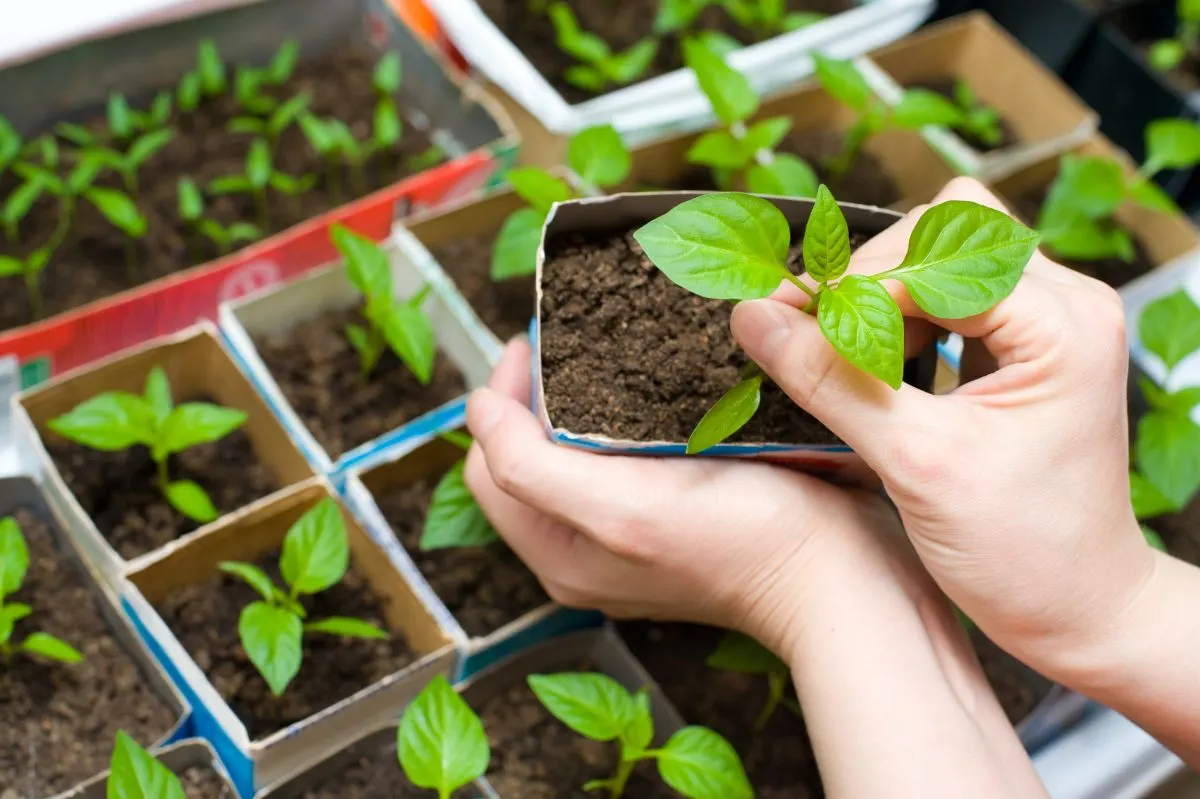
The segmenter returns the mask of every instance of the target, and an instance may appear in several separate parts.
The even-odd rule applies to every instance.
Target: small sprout
[[[137,242],[145,237],[148,228],[147,218],[141,213],[133,199],[118,190],[94,186],[83,192],[83,197],[103,215],[108,222],[125,234],[125,244],[127,276],[132,280],[136,280],[139,268]]]
[[[146,446],[157,466],[157,484],[165,499],[178,511],[193,521],[205,523],[215,520],[219,514],[206,492],[192,480],[170,480],[168,468],[169,457],[197,445],[218,441],[243,425],[248,417],[246,413],[208,403],[193,402],[174,405],[170,385],[164,370],[156,365],[148,374],[143,396],[123,391],[105,392],[86,400],[69,412],[50,421],[47,427],[68,440],[92,449],[108,452],[124,450],[136,445]]]
[[[120,174],[127,192],[135,198],[139,192],[138,170],[175,139],[175,131],[167,128],[161,128],[141,135],[134,139],[125,153],[97,145],[85,148],[82,157],[93,159],[105,167],[113,170]]]
[[[78,147],[84,148],[92,146],[97,143],[97,137],[85,128],[81,126],[71,123],[63,122],[55,125],[55,131],[57,135]]]
[[[419,545],[420,551],[428,551],[451,548],[472,548],[484,546],[501,539],[484,514],[465,482],[465,458],[455,463],[443,476],[435,488],[426,517]],[[459,432],[443,434],[444,439],[467,451],[473,442],[469,435]]]
[[[299,119],[299,125],[312,150],[324,160],[326,168],[326,176],[332,198],[336,204],[341,204],[343,196],[340,151],[335,135],[327,123],[311,113],[302,113]]]
[[[1175,37],[1155,42],[1149,50],[1149,61],[1155,69],[1164,72],[1170,72],[1181,66],[1188,57],[1196,55],[1197,45],[1200,41],[1200,3],[1195,0],[1177,0],[1177,27]]]
[[[409,173],[417,173],[431,168],[445,161],[447,157],[445,152],[440,146],[433,144],[421,153],[411,156],[405,161],[405,167]]]
[[[753,31],[759,40],[808,27],[826,18],[824,14],[813,12],[788,12],[785,0],[714,0],[710,4],[722,6],[738,24]]]
[[[204,216],[206,208],[204,199],[198,187],[190,178],[180,178],[178,185],[178,208],[180,219],[197,234],[213,242],[221,255],[228,254],[237,243],[256,241],[262,237],[262,232],[254,225],[243,222],[236,222],[227,227],[215,220]],[[203,259],[193,250],[193,260],[198,262]]]
[[[181,112],[188,113],[194,112],[198,108],[202,95],[202,80],[199,72],[193,70],[186,73],[182,77],[176,90],[176,103]]]
[[[122,141],[130,138],[134,135],[135,130],[132,110],[124,96],[120,93],[109,96],[107,110],[107,122],[110,135],[117,141]]]
[[[271,61],[264,74],[264,80],[268,85],[280,86],[286,83],[292,76],[298,63],[300,52],[300,46],[296,40],[289,39],[283,42]]]
[[[275,696],[281,696],[301,668],[303,634],[307,632],[352,638],[387,639],[388,634],[371,623],[351,617],[335,617],[309,622],[299,597],[324,592],[341,581],[349,566],[349,543],[341,509],[333,499],[324,498],[308,511],[289,529],[284,540],[279,566],[287,590],[278,587],[265,572],[252,564],[226,561],[219,565],[220,570],[244,581],[263,598],[244,607],[239,617],[239,637],[248,656]]]
[[[186,794],[179,779],[172,771],[143,749],[125,731],[118,731],[106,786],[106,795],[114,799],[186,799]]]
[[[980,102],[974,91],[964,79],[958,79],[955,84],[955,100],[962,115],[961,121],[952,126],[969,136],[989,147],[995,147],[1002,141],[1003,133],[1000,124],[1000,115],[996,109]]]
[[[33,205],[42,194],[46,187],[41,176],[43,170],[31,171],[23,175],[25,181],[9,195],[0,209],[0,220],[4,225],[6,239],[11,243],[15,244],[19,238],[20,223],[30,211]]]
[[[0,116],[0,177],[14,163],[21,154],[23,145],[22,137],[5,117]]]
[[[737,753],[725,738],[705,727],[689,726],[675,732],[662,748],[653,749],[654,725],[649,694],[644,688],[632,693],[607,675],[593,673],[563,673],[552,675],[531,675],[527,680],[536,697],[552,715],[574,731],[592,740],[619,743],[620,758],[616,773],[612,778],[592,780],[582,787],[584,791],[605,790],[611,799],[621,799],[637,762],[648,760],[656,761],[660,776],[671,788],[689,799],[752,799],[754,793]]]
[[[266,119],[253,116],[239,116],[231,120],[227,126],[227,130],[232,133],[249,134],[265,138],[274,150],[282,134],[295,123],[306,111],[312,96],[305,91],[276,107]]]
[[[44,314],[44,302],[40,286],[40,276],[50,261],[52,251],[43,247],[33,251],[23,259],[13,256],[0,255],[0,278],[21,276],[24,280],[33,319],[40,319]]]
[[[242,110],[249,116],[265,116],[271,114],[277,104],[277,100],[261,91],[268,82],[268,77],[265,70],[249,67],[239,67],[235,74],[235,95]]]
[[[560,49],[582,63],[568,68],[563,77],[573,85],[586,90],[598,93],[613,85],[622,86],[638,80],[649,68],[658,52],[659,42],[653,38],[645,38],[621,53],[613,53],[608,44],[600,37],[582,30],[571,8],[565,2],[554,2],[549,8],[550,18],[555,27],[557,44]]]
[[[768,685],[768,700],[755,722],[755,731],[763,732],[778,707],[783,706],[798,716],[802,715],[798,704],[787,696],[787,690],[791,682],[790,669],[779,657],[753,639],[740,633],[728,632],[720,641],[717,648],[706,660],[707,666],[724,671],[766,676]]]
[[[415,697],[403,714],[397,732],[397,753],[399,762],[408,780],[416,787],[436,791],[439,799],[450,799],[456,791],[479,779],[486,772],[490,758],[490,746],[481,720],[442,675],[438,675]]]
[[[197,68],[196,73],[202,95],[208,98],[216,98],[225,92],[227,87],[226,72],[226,67],[220,56],[216,43],[211,39],[202,39],[198,46]]]
[[[846,273],[851,259],[850,231],[840,208],[827,188],[821,185],[804,231],[802,250],[805,270],[814,285],[804,282],[787,268],[792,233],[782,212],[770,201],[741,193],[713,194],[688,200],[633,233],[647,256],[672,282],[693,293],[709,299],[744,300],[767,298],[786,280],[811,297],[806,312],[815,313],[822,334],[843,358],[897,390],[901,385],[904,363],[904,324],[900,309],[881,281],[899,280],[919,307],[934,319],[962,319],[988,311],[1012,292],[1039,242],[1038,235],[1002,212],[970,202],[952,201],[933,206],[920,217],[910,237],[908,252],[899,267],[873,275]],[[727,439],[749,420],[757,408],[760,374],[753,368],[702,420],[689,439],[687,453],[697,453]]]
[[[212,194],[248,194],[253,197],[257,211],[259,229],[265,232],[271,229],[270,211],[267,191],[268,187],[286,196],[297,198],[311,189],[316,184],[315,176],[309,175],[297,177],[274,170],[270,145],[263,139],[254,139],[247,153],[244,174],[223,176],[210,181],[208,191]]]
[[[60,150],[56,138],[50,134],[45,134],[26,143],[21,152],[28,160],[40,160],[42,167],[52,170],[59,168]]]
[[[17,653],[73,664],[81,662],[84,655],[67,643],[45,632],[32,632],[18,644],[13,638],[16,624],[31,615],[34,609],[27,604],[5,601],[20,589],[26,576],[29,564],[29,554],[25,540],[15,519],[11,517],[0,518],[0,651],[4,664],[8,664]]]
[[[402,66],[399,53],[390,50],[382,56],[376,65],[373,75],[373,86],[377,95],[389,97],[396,94],[400,89],[402,77]]]

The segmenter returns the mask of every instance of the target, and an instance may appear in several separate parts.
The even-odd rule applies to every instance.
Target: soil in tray
[[[467,634],[474,637],[487,635],[550,601],[535,576],[510,549],[499,543],[480,548],[450,549],[422,552],[418,546],[436,479],[429,479],[401,487],[394,487],[376,497],[381,511],[418,569]]]
[[[211,768],[203,767],[192,767],[183,772],[180,776],[180,781],[184,789],[187,799],[237,799],[236,794],[226,781]]]
[[[14,515],[26,540],[31,560],[23,587],[10,599],[33,606],[33,615],[17,623],[13,640],[21,640],[34,631],[44,631],[67,641],[82,652],[85,660],[73,666],[17,656],[0,674],[0,795],[9,796],[7,789],[14,789],[14,797],[43,797],[64,791],[108,767],[116,731],[124,730],[146,747],[164,737],[176,720],[173,712],[156,697],[148,680],[109,629],[98,602],[73,561],[58,549],[52,530],[31,514],[20,510]]]
[[[490,276],[492,251],[499,229],[486,233],[456,238],[431,249],[431,253],[453,280],[459,290],[487,327],[503,341],[528,331],[535,309],[535,279],[532,275],[493,282]]]
[[[557,48],[554,27],[546,14],[530,14],[530,0],[479,0],[480,7],[546,79],[572,104],[586,101],[597,94],[573,86],[563,78],[564,71],[578,62]],[[578,19],[581,28],[604,39],[615,52],[622,52],[650,34],[661,0],[622,0],[618,3],[598,2],[594,0],[566,0]],[[723,9],[710,8],[702,13],[693,30],[720,30],[747,45],[773,37],[744,28],[733,21]],[[655,60],[641,80],[647,79],[681,68],[683,64],[678,35],[664,37]],[[858,5],[854,0],[786,0],[787,10],[835,14]]]
[[[47,314],[55,314],[213,259],[220,254],[213,245],[192,238],[178,221],[177,181],[190,176],[202,188],[218,176],[241,173],[252,136],[227,133],[224,127],[239,111],[232,90],[221,97],[204,102],[192,115],[175,114],[171,124],[177,131],[176,138],[141,168],[139,207],[149,222],[148,233],[139,245],[139,267],[129,275],[125,259],[125,239],[86,202],[80,204],[74,229],[41,276]],[[401,140],[394,151],[379,155],[368,164],[365,187],[355,192],[348,173],[340,176],[344,189],[339,201],[325,172],[322,159],[311,150],[298,126],[285,131],[276,150],[276,169],[294,176],[317,174],[318,184],[297,201],[271,192],[269,230],[280,231],[413,173],[412,158],[431,147],[429,138],[406,119]],[[311,110],[323,118],[336,117],[347,123],[361,141],[369,135],[375,100],[371,77],[379,55],[368,45],[345,43],[300,64],[290,82],[276,93],[285,100],[303,91],[312,94]],[[57,205],[48,196],[40,199],[21,226],[18,252],[23,254],[47,242],[59,218]],[[19,277],[0,279],[0,330],[31,322],[31,311]],[[250,196],[208,197],[208,215],[225,225],[238,221],[255,222],[258,218]],[[0,199],[17,187],[11,175],[0,181]],[[106,174],[97,184],[117,188],[120,180]],[[94,131],[103,129],[102,118],[88,124]]]
[[[385,353],[367,380],[362,376],[359,357],[344,333],[347,323],[362,324],[361,314],[355,309],[328,312],[289,331],[257,338],[254,345],[292,408],[332,459],[462,395],[466,389],[463,377],[443,351],[438,353],[431,382],[424,387],[391,350]]]
[[[395,735],[389,735],[382,738],[373,737],[357,745],[347,754],[345,763],[337,768],[337,774],[322,781],[302,795],[300,799],[430,799],[433,791],[415,788],[404,775],[398,761]],[[454,793],[451,799],[479,799],[481,792],[472,788],[464,788]]]
[[[66,441],[45,431],[47,450],[70,490],[101,533],[122,558],[128,560],[154,550],[196,529],[199,525],[183,516],[166,502],[157,486],[157,468],[146,447],[140,446],[117,452],[102,452]],[[192,479],[206,490],[219,511],[229,513],[281,488],[277,476],[257,457],[250,439],[243,429],[235,431],[219,441],[194,447],[170,457],[169,468],[172,479]],[[189,401],[215,401],[207,397],[196,397]]]
[[[245,583],[219,572],[198,583],[175,588],[155,609],[236,715],[245,724],[252,740],[259,740],[328,707],[412,663],[417,657],[399,632],[387,640],[344,639],[325,635],[304,636],[302,669],[280,698],[274,697],[244,651],[238,636],[238,621],[242,608],[261,597]],[[387,629],[382,610],[386,600],[378,597],[352,563],[343,580],[331,589],[302,600],[310,620],[342,615],[361,619]],[[279,585],[284,585],[278,569],[278,551],[255,562]]]
[[[985,153],[1001,150],[1016,144],[1020,141],[1011,126],[1002,115],[998,121],[1001,137],[998,143],[990,145],[977,138],[959,130],[954,131],[976,150]],[[955,103],[955,90],[956,80],[948,78],[913,83],[909,88],[923,88],[937,93]]]

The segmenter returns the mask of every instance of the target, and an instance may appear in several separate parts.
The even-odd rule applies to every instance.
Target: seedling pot
[[[167,373],[176,403],[202,398],[249,414],[242,428],[216,444],[206,445],[200,481],[209,483],[206,488],[244,503],[256,501],[313,475],[309,465],[248,379],[238,369],[210,323],[203,323],[177,334],[126,351],[16,396],[13,401],[13,437],[46,492],[47,499],[81,557],[111,586],[119,585],[119,576],[126,563],[142,557],[173,532],[186,537],[196,525],[165,505],[156,487],[153,467],[143,446],[120,453],[101,453],[72,444],[48,429],[47,423],[101,392],[126,391],[141,394],[149,372],[158,365]],[[218,496],[218,511],[233,512],[238,507],[222,507]],[[128,506],[119,506],[122,496],[130,497]],[[119,544],[109,540],[115,533],[121,536]]]
[[[398,400],[377,388],[381,366],[365,380],[340,323],[328,326],[328,333],[350,358],[327,362],[322,352],[311,352],[321,343],[297,338],[322,320],[350,315],[363,304],[362,294],[349,283],[344,262],[336,263],[282,287],[267,290],[220,307],[221,328],[239,365],[250,377],[300,450],[319,473],[336,477],[347,469],[372,463],[380,450],[412,440],[426,440],[440,431],[460,424],[465,410],[465,390],[484,384],[490,374],[496,344],[444,279],[418,268],[393,238],[384,246],[391,266],[393,292],[398,299],[412,297],[426,283],[433,288],[421,307],[433,326],[439,349],[431,392],[405,371],[402,376],[413,395],[423,398],[418,409],[392,429],[387,429],[385,416]],[[336,413],[352,396],[335,392],[363,392],[384,402],[358,413],[359,420],[320,414],[321,406]],[[329,375],[330,404],[315,406],[310,393],[320,387],[309,379],[318,374]],[[314,434],[314,424],[324,425],[328,436],[343,441],[344,452],[334,452]],[[351,433],[381,427],[366,440],[348,440]],[[285,363],[287,372],[273,373],[268,363]],[[305,407],[296,406],[288,396],[305,398]],[[439,400],[434,392],[449,396]]]
[[[1097,23],[1096,14],[1076,0],[940,0],[935,18],[939,20],[975,10],[981,10],[989,15],[1052,71],[1062,75]]]
[[[155,757],[183,781],[199,773],[208,773],[207,781],[202,785],[206,789],[218,789],[219,794],[205,794],[212,799],[237,799],[236,789],[228,777],[214,751],[207,742],[195,738],[173,744],[155,752]],[[106,799],[107,772],[73,790],[52,799]]]
[[[178,541],[129,569],[123,600],[153,652],[195,707],[195,730],[212,742],[244,797],[359,737],[364,729],[375,729],[394,718],[420,688],[436,674],[451,674],[455,657],[449,636],[348,510],[341,508],[349,539],[351,574],[356,574],[354,590],[372,596],[394,641],[402,641],[412,653],[411,663],[327,705],[305,688],[306,701],[318,707],[310,715],[266,735],[253,736],[219,687],[230,683],[227,671],[215,679],[189,653],[183,640],[195,640],[200,618],[187,621],[183,592],[208,596],[213,602],[234,601],[223,598],[232,586],[219,581],[218,562],[229,561],[253,562],[277,556],[288,528],[321,500],[334,496],[331,485],[316,477],[264,503],[237,513],[185,541]],[[306,658],[296,682],[287,690],[299,692],[305,669],[314,669],[314,661]],[[254,700],[242,693],[243,701],[258,701],[256,707],[278,712],[271,699]],[[258,678],[251,663],[242,660],[238,668],[246,678]],[[217,650],[206,648],[216,668]],[[269,728],[278,728],[282,722],[271,718]],[[182,641],[176,631],[191,629]],[[350,642],[330,637],[342,647]],[[205,633],[206,642],[216,633]],[[363,677],[370,673],[363,664]],[[303,701],[293,692],[293,701]]]

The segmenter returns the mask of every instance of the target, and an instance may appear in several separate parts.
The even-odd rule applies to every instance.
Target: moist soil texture
[[[4,799],[34,799],[60,793],[108,768],[117,730],[124,730],[144,746],[150,746],[167,734],[177,718],[155,694],[147,678],[108,627],[96,597],[71,558],[59,550],[53,531],[33,514],[19,509],[14,515],[29,549],[29,567],[22,587],[8,601],[31,605],[34,613],[17,623],[11,640],[20,641],[35,632],[46,632],[68,642],[84,655],[82,663],[67,665],[18,655],[0,671],[0,796]]]
[[[180,776],[180,780],[185,792],[187,799],[238,799],[236,793],[222,777],[209,767],[194,767],[186,770]]]
[[[157,485],[157,467],[146,447],[136,446],[118,452],[101,452],[67,441],[48,431],[43,431],[49,455],[70,490],[101,533],[122,558],[129,560],[154,550],[200,527],[172,508],[162,495]],[[245,430],[240,428],[216,442],[199,445],[169,457],[169,471],[173,480],[192,479],[207,492],[218,510],[223,514],[234,511],[281,488],[278,478],[258,457]],[[210,397],[196,397],[188,400],[214,402]]]
[[[1020,142],[1014,130],[1004,117],[1000,116],[998,123],[1001,138],[994,144],[989,144],[977,137],[956,129],[956,133],[975,149],[981,152],[986,153],[1001,150],[1012,146]],[[936,92],[952,102],[956,102],[955,93],[956,80],[948,78],[918,82],[907,88],[921,88]]]
[[[429,799],[434,792],[416,788],[407,779],[398,763],[396,736],[392,735],[375,736],[354,746],[337,769],[337,774],[322,781],[302,795],[301,799]],[[472,788],[464,788],[454,793],[451,799],[480,799],[482,793]]]
[[[376,497],[381,511],[418,569],[467,634],[473,637],[485,636],[549,602],[549,598],[534,575],[509,548],[498,542],[482,548],[447,549],[423,552],[418,547],[436,480],[430,479],[404,486],[391,488]]]
[[[619,88],[613,85],[596,93],[576,87],[565,80],[564,73],[578,62],[557,46],[555,29],[547,14],[530,11],[539,4],[528,0],[480,0],[479,6],[546,79],[571,103],[578,103]],[[653,34],[654,22],[661,4],[660,0],[623,0],[611,3],[592,0],[565,0],[578,20],[580,28],[603,39],[614,53],[620,53]],[[744,44],[752,44],[774,37],[775,31],[752,30],[736,23],[724,9],[713,7],[703,11],[690,31],[718,31],[733,37]],[[664,36],[655,60],[636,83],[683,67],[680,34]],[[830,15],[844,11],[858,4],[853,0],[785,0],[788,12],[814,12]]]
[[[138,208],[148,221],[147,234],[136,244],[136,262],[131,268],[126,259],[126,238],[86,201],[79,202],[74,226],[41,275],[45,316],[56,314],[208,261],[222,254],[214,244],[193,234],[178,218],[177,180],[190,176],[202,189],[218,176],[242,174],[252,136],[227,132],[226,125],[242,112],[232,90],[233,65],[229,65],[231,89],[220,97],[204,100],[193,114],[174,110],[170,125],[177,131],[175,139],[146,162],[139,172]],[[366,165],[364,180],[359,184],[348,170],[327,171],[324,160],[312,150],[298,125],[284,131],[275,149],[275,170],[297,177],[315,175],[316,187],[295,199],[274,191],[268,194],[268,219],[264,225],[250,195],[206,196],[206,215],[225,226],[241,221],[257,224],[267,233],[278,232],[408,176],[422,168],[414,159],[432,146],[429,137],[405,119],[401,141],[392,149],[378,154]],[[310,111],[323,118],[335,117],[346,123],[361,142],[370,136],[376,99],[371,79],[379,55],[366,44],[345,42],[319,57],[304,59],[286,85],[266,90],[283,101],[305,91],[311,95]],[[0,254],[23,256],[48,242],[61,216],[55,199],[47,195],[38,200],[20,225],[18,244],[0,243]],[[0,331],[35,321],[21,277],[0,278]],[[19,186],[17,177],[10,173],[0,176],[0,202]],[[73,167],[72,149],[62,140],[61,174]],[[98,187],[123,188],[120,178],[105,172],[97,181]],[[104,118],[96,118],[85,125],[95,134],[106,130]]]
[[[246,725],[251,740],[259,740],[308,717],[407,666],[418,657],[400,634],[393,631],[389,640],[344,639],[334,636],[313,634],[304,636],[300,671],[281,697],[274,697],[244,651],[238,635],[238,620],[242,609],[261,597],[243,581],[219,572],[199,582],[177,588],[156,605],[156,610],[237,717]],[[333,616],[348,616],[364,620],[386,629],[383,611],[386,600],[376,596],[362,574],[352,564],[341,582],[322,593],[301,598],[311,621]],[[278,569],[278,552],[255,562],[280,586],[285,585]]]
[[[357,309],[329,312],[284,332],[255,339],[256,349],[294,411],[323,448],[333,459],[462,395],[466,389],[463,377],[444,352],[438,351],[431,382],[424,386],[392,351],[387,350],[367,379],[362,374],[359,356],[344,333],[347,324],[365,324]]]
[[[459,237],[431,248],[431,253],[453,280],[459,290],[487,327],[503,342],[528,331],[535,309],[535,279],[533,275],[516,277],[493,283],[490,275],[492,251],[499,229],[485,233]]]

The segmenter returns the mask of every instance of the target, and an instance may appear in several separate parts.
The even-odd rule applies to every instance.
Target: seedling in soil
[[[1165,119],[1152,122],[1146,129],[1146,161],[1135,175],[1127,177],[1122,165],[1113,159],[1100,156],[1064,155],[1056,178],[1039,213],[1038,228],[1050,250],[1062,258],[1079,261],[1089,261],[1115,257],[1131,262],[1136,258],[1132,234],[1115,220],[1115,214],[1128,201],[1162,213],[1179,213],[1174,201],[1151,180],[1162,170],[1190,168],[1200,162],[1200,125],[1187,119]]]
[[[397,733],[397,751],[400,764],[409,781],[416,787],[436,791],[439,799],[450,799],[455,792],[478,779],[486,772],[490,757],[490,746],[481,720],[444,677],[439,674],[421,691],[404,712]]]
[[[824,336],[843,358],[897,390],[901,384],[905,359],[903,316],[883,281],[899,281],[920,308],[937,320],[972,317],[993,307],[1012,292],[1039,242],[1039,235],[1003,213],[971,202],[951,201],[931,207],[918,220],[901,265],[875,275],[847,274],[852,255],[847,223],[830,190],[821,185],[804,232],[802,250],[808,283],[786,268],[792,236],[786,219],[776,206],[765,199],[738,193],[712,194],[688,200],[633,234],[654,265],[680,287],[708,299],[745,300],[769,297],[785,280],[800,288],[810,299],[805,311],[815,314]],[[705,415],[689,437],[687,453],[699,453],[727,439],[752,418],[759,404],[764,373],[751,363],[738,382]]]
[[[16,654],[43,657],[52,660],[73,664],[83,661],[83,655],[67,643],[49,634],[42,632],[31,633],[19,643],[12,640],[16,623],[30,616],[33,610],[29,605],[17,602],[5,602],[6,598],[16,593],[23,583],[29,566],[29,554],[25,540],[15,518],[0,518],[0,655],[7,666]]]
[[[187,799],[186,794],[178,777],[169,769],[140,746],[125,731],[118,731],[111,762],[109,776],[106,783],[106,795],[113,799]]]
[[[709,7],[721,7],[739,24],[752,31],[759,40],[806,27],[827,18],[824,14],[812,12],[788,12],[784,0],[661,0],[655,22],[655,31],[661,35],[690,29],[702,11]]]
[[[1177,28],[1174,38],[1157,41],[1149,49],[1149,59],[1152,66],[1159,71],[1168,72],[1177,68],[1190,56],[1195,56],[1200,38],[1200,0],[1177,0]]]
[[[256,241],[262,237],[262,231],[251,223],[236,222],[226,227],[216,220],[205,216],[206,205],[200,190],[190,178],[180,178],[178,185],[178,208],[180,219],[188,225],[193,234],[193,239],[188,242],[193,262],[202,260],[194,241],[195,236],[203,237],[214,243],[221,255],[229,254],[235,244]]]
[[[958,120],[949,124],[954,128],[989,147],[993,147],[999,144],[1003,137],[999,113],[996,109],[981,102],[969,84],[962,78],[955,82],[954,92],[955,100],[960,116]]]
[[[768,684],[768,700],[755,721],[755,731],[762,732],[778,708],[783,707],[802,717],[798,703],[786,695],[791,682],[790,668],[779,657],[753,639],[740,633],[730,632],[724,636],[706,662],[709,667],[725,671],[766,676]]]
[[[214,195],[237,194],[250,194],[254,201],[259,229],[265,232],[271,230],[271,223],[268,199],[268,187],[295,200],[315,186],[315,175],[297,177],[275,170],[270,144],[260,137],[252,142],[246,156],[244,173],[219,177],[209,183],[208,191]]]
[[[21,276],[25,284],[31,312],[34,319],[40,319],[44,312],[44,303],[40,286],[40,276],[48,264],[53,253],[47,248],[38,248],[23,259],[12,256],[0,255],[0,278]]]
[[[125,153],[96,144],[85,147],[80,154],[82,158],[95,160],[106,168],[117,172],[121,177],[126,190],[131,197],[136,198],[139,193],[138,171],[146,162],[174,140],[175,134],[173,130],[163,128],[142,135],[133,141]]]
[[[213,40],[204,38],[198,45],[197,67],[182,77],[176,91],[176,100],[179,110],[190,113],[197,108],[202,98],[213,99],[223,94],[227,89],[226,67]]]
[[[239,619],[239,635],[245,651],[276,697],[281,696],[301,667],[303,634],[310,633],[365,639],[387,639],[388,634],[371,623],[351,617],[335,617],[309,622],[299,597],[323,592],[341,582],[349,565],[348,537],[340,508],[333,499],[325,498],[302,516],[286,533],[279,564],[280,572],[287,589],[279,588],[266,573],[253,564],[228,561],[219,564],[220,570],[244,581],[263,597],[244,607]]]
[[[432,377],[436,353],[436,344],[432,324],[421,309],[431,287],[426,285],[407,300],[397,300],[393,293],[392,277],[388,256],[370,239],[353,232],[338,223],[331,228],[331,239],[345,260],[348,279],[363,294],[364,304],[362,312],[369,327],[351,324],[346,327],[346,336],[359,355],[362,374],[367,379],[388,347],[396,354],[422,385],[427,385]]]
[[[108,132],[110,140],[116,143],[123,143],[132,139],[142,133],[150,133],[164,128],[170,119],[174,99],[168,91],[158,94],[148,111],[138,111],[131,108],[122,94],[114,94],[109,97],[107,109]],[[66,138],[78,146],[90,146],[100,140],[78,126],[60,126],[60,132],[64,133]]]
[[[563,52],[582,63],[569,67],[564,74],[565,80],[573,85],[588,91],[600,92],[611,86],[623,86],[638,80],[648,70],[658,52],[659,42],[648,36],[621,53],[613,53],[611,47],[599,36],[582,30],[574,13],[566,3],[556,2],[549,6],[549,16],[555,28],[557,45]]]
[[[266,118],[254,116],[237,116],[228,123],[227,130],[232,133],[255,135],[266,139],[273,152],[278,143],[280,136],[295,123],[307,109],[312,97],[306,92],[302,92],[276,107]]]
[[[467,486],[464,478],[465,458],[452,465],[435,488],[427,514],[419,547],[421,551],[452,548],[469,548],[485,546],[500,539]],[[459,447],[465,452],[469,450],[472,443],[471,437],[464,433],[456,431],[442,435],[443,439]]]
[[[246,412],[199,401],[174,405],[170,383],[164,370],[156,365],[148,374],[143,396],[123,391],[105,392],[86,400],[69,412],[50,421],[47,427],[70,441],[100,451],[111,452],[124,450],[136,445],[146,446],[157,466],[157,485],[169,504],[188,518],[200,523],[212,522],[219,514],[207,493],[192,480],[171,480],[168,463],[170,456],[200,444],[218,441],[244,424],[247,418]]]
[[[5,117],[0,116],[0,177],[14,163],[21,154],[23,143],[22,137]]]
[[[677,731],[661,749],[650,748],[654,735],[654,721],[646,688],[632,693],[608,676],[594,673],[563,673],[554,675],[531,675],[528,682],[535,695],[551,714],[574,731],[592,740],[620,743],[620,759],[617,772],[612,778],[593,780],[582,787],[587,791],[604,790],[611,799],[622,798],[629,779],[639,761],[656,760],[660,776],[673,789],[689,799],[751,799],[754,794],[736,751],[722,736],[704,727],[690,726]]]
[[[568,183],[537,167],[523,167],[508,171],[506,177],[511,186],[528,205],[510,215],[502,225],[493,249],[491,275],[493,281],[533,274],[536,270],[536,256],[547,214],[555,203],[578,198],[577,194]],[[621,184],[628,176],[632,167],[631,156],[616,130],[610,124],[585,129],[572,136],[568,144],[568,164],[586,190],[592,193]]]
[[[788,196],[811,197],[816,193],[818,178],[810,165],[798,156],[774,151],[791,130],[792,122],[787,116],[774,117],[750,124],[750,120],[758,109],[759,100],[750,83],[742,74],[730,67],[708,47],[697,41],[684,42],[684,62],[693,71],[715,114],[726,127],[703,134],[690,148],[686,157],[688,162],[711,167],[717,187],[727,190],[740,187],[756,193]]]

